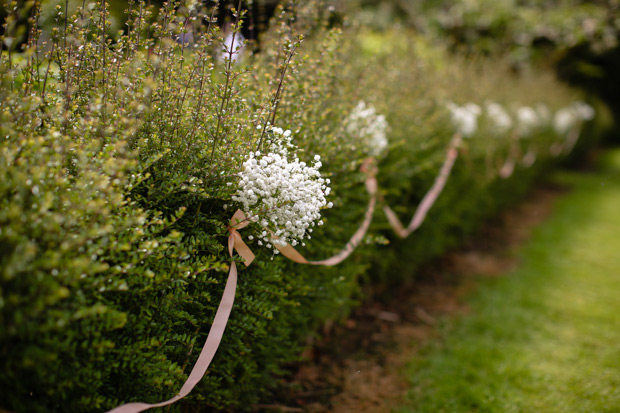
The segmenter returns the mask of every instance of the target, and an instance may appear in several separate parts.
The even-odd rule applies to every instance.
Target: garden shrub
[[[17,411],[102,411],[130,401],[158,402],[174,396],[186,379],[207,336],[225,284],[230,262],[226,246],[228,220],[241,203],[233,201],[243,163],[255,151],[268,151],[274,125],[293,132],[296,157],[309,164],[320,154],[322,177],[330,179],[332,209],[322,211],[325,225],[317,227],[301,252],[310,259],[322,259],[339,252],[362,221],[368,199],[360,166],[369,153],[364,141],[351,132],[352,115],[361,102],[387,121],[388,148],[377,159],[381,197],[407,220],[434,180],[454,130],[445,103],[496,100],[513,112],[520,105],[544,102],[554,111],[577,98],[543,71],[515,74],[501,61],[482,59],[472,64],[420,38],[408,43],[409,31],[371,32],[349,20],[340,25],[323,2],[295,2],[279,7],[260,41],[260,52],[232,50],[213,18],[217,12],[198,3],[167,2],[158,12],[141,1],[129,2],[125,30],[112,33],[106,2],[77,7],[73,15],[59,5],[52,30],[41,32],[36,24],[39,2],[31,4],[30,34],[22,49],[14,49],[14,22],[25,12],[12,2],[7,9],[0,66],[0,175],[0,401],[0,407]],[[550,162],[546,150],[557,138],[548,127],[537,129],[529,138],[516,141],[523,153],[534,144],[541,158],[530,170],[520,167],[509,180],[499,178],[496,171],[515,144],[506,136],[497,136],[481,119],[479,132],[463,141],[461,154],[444,192],[418,232],[406,240],[396,240],[378,209],[371,230],[353,256],[336,267],[300,266],[257,244],[261,228],[255,223],[239,231],[257,257],[250,267],[240,269],[235,304],[223,339],[209,371],[189,397],[172,406],[171,410],[248,410],[286,377],[288,364],[298,360],[309,339],[325,322],[342,320],[362,297],[361,283],[398,282],[411,275],[416,266],[461,241],[478,223],[506,202],[518,198]],[[234,12],[233,34],[248,20],[243,11]]]

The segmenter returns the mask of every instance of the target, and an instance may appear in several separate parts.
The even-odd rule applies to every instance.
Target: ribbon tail
[[[512,176],[515,167],[515,163],[514,159],[510,158],[509,158],[502,167],[499,172],[500,177],[504,179],[507,179]]]
[[[234,248],[240,256],[244,259],[244,263],[246,267],[252,263],[255,258],[254,254],[243,240],[238,232],[234,231],[229,238],[234,238]]]
[[[395,213],[388,205],[384,205],[383,210],[390,225],[395,233],[401,238],[406,238],[408,234],[401,222]]]
[[[341,252],[334,256],[325,260],[319,261],[310,261],[309,264],[316,265],[333,266],[339,264],[351,255],[351,254],[360,243],[367,232],[371,223],[375,208],[377,196],[375,190],[371,195],[364,219],[363,223],[354,234]]]
[[[307,264],[309,263],[306,258],[301,255],[296,249],[289,244],[282,246],[277,244],[279,243],[275,242],[273,244],[278,251],[287,258],[297,263],[302,264]]]
[[[188,395],[205,374],[220,344],[233,306],[237,283],[237,269],[234,260],[231,264],[228,278],[221,301],[219,305],[212,325],[204,345],[197,361],[190,373],[188,378],[177,395],[166,401],[157,404],[137,403],[129,403],[115,408],[106,413],[138,413],[156,407],[162,407],[173,403]]]
[[[574,148],[578,140],[580,135],[580,131],[579,127],[575,126],[571,130],[568,135],[563,146],[562,150],[564,155],[568,155]]]
[[[441,168],[440,171],[433,184],[420,203],[410,223],[404,233],[406,237],[419,228],[424,221],[429,211],[436,201],[443,190],[452,170],[459,153],[457,149],[461,141],[461,135],[456,133],[450,143],[444,163]]]
[[[532,149],[530,149],[523,158],[522,160],[522,164],[524,167],[529,168],[535,163],[537,157],[536,152]]]

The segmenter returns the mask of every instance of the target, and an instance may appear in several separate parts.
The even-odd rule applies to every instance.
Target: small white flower
[[[471,137],[476,131],[478,126],[477,123],[478,117],[481,113],[481,110],[479,106],[473,103],[468,103],[462,106],[459,106],[454,103],[449,101],[446,105],[451,114],[452,123],[457,131],[464,137]]]
[[[582,101],[578,101],[573,103],[573,107],[579,118],[583,121],[588,121],[593,119],[595,115],[595,111],[593,107]]]
[[[531,107],[527,106],[523,106],[518,108],[516,113],[518,125],[518,129],[521,136],[525,136],[531,134],[533,130],[541,126],[541,120],[537,112]]]
[[[513,122],[509,114],[499,103],[493,102],[486,102],[486,113],[492,124],[493,130],[497,133],[501,135],[505,134],[513,126]]]
[[[564,135],[576,124],[578,120],[573,110],[569,107],[570,108],[563,108],[558,110],[555,115],[553,121],[553,126],[555,131],[560,135]]]
[[[389,127],[384,115],[379,115],[371,104],[367,106],[365,102],[360,101],[350,114],[346,121],[346,131],[352,138],[360,140],[368,155],[372,157],[378,157],[384,152],[388,145],[387,132]]]
[[[561,135],[565,134],[574,126],[580,122],[587,121],[593,119],[595,115],[594,109],[589,105],[581,101],[577,101],[567,107],[559,109],[556,113],[553,119],[553,126],[556,132]]]

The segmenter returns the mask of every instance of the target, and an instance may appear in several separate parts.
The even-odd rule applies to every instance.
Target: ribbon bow
[[[229,227],[227,228],[230,234],[228,238],[228,243],[229,253],[232,258],[233,254],[233,248],[244,260],[246,267],[250,265],[255,258],[255,256],[247,245],[243,240],[241,236],[237,230],[245,227],[249,225],[250,221],[241,210],[237,210],[230,221]]]

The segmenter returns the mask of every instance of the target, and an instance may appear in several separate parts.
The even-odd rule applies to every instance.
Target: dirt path
[[[536,189],[521,205],[506,212],[488,225],[467,245],[420,270],[420,275],[414,283],[383,294],[391,299],[370,301],[359,307],[344,325],[333,327],[322,343],[316,344],[312,354],[308,355],[312,361],[301,366],[294,377],[290,392],[280,395],[278,404],[256,406],[259,411],[324,412],[387,412],[403,398],[409,384],[399,372],[421,346],[436,335],[437,318],[469,311],[459,298],[476,286],[472,276],[499,276],[517,265],[511,251],[528,239],[531,230],[549,215],[554,201],[565,190],[556,186],[545,185]]]

